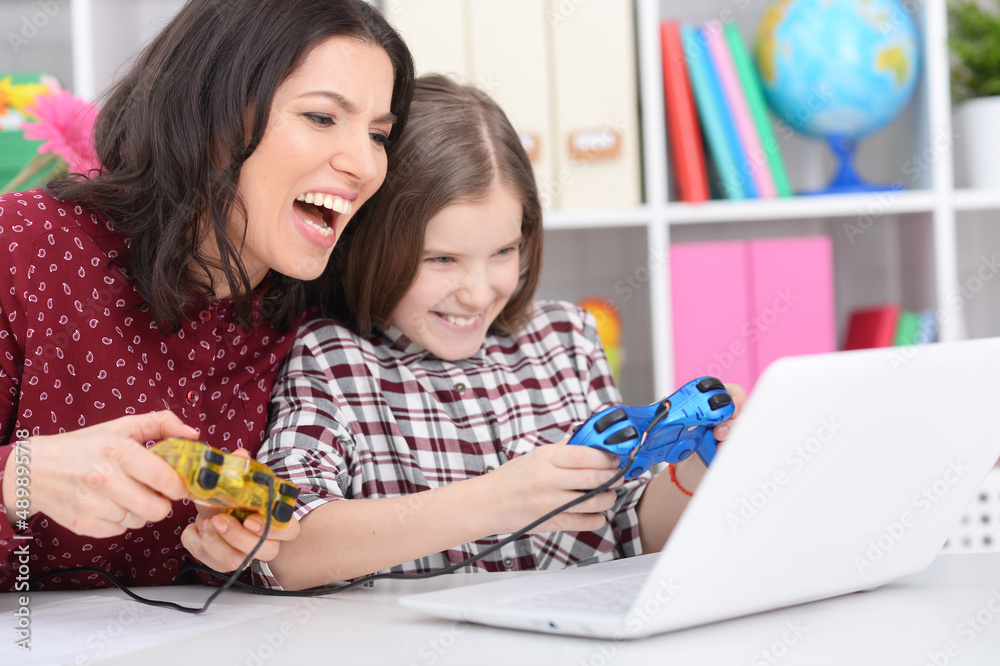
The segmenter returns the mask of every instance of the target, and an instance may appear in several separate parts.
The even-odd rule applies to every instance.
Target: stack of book
[[[938,341],[938,315],[932,310],[917,312],[904,310],[897,304],[886,304],[879,306],[855,310],[851,313],[844,350],[897,346],[904,346],[934,342]]]
[[[714,188],[722,199],[770,198],[792,194],[786,170],[769,116],[759,76],[737,26],[713,20],[699,27],[669,20],[661,23],[661,43],[667,125],[673,171],[676,175],[677,197],[680,201],[693,202],[709,200]]]

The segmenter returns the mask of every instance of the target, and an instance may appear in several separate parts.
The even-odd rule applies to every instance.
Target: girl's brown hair
[[[361,0],[190,0],[139,56],[123,79],[113,88],[98,117],[94,140],[103,169],[90,177],[71,175],[50,183],[50,188],[59,198],[79,201],[105,215],[114,228],[130,241],[130,250],[121,259],[160,327],[166,334],[178,330],[185,312],[201,298],[208,298],[217,290],[207,276],[222,270],[234,300],[237,320],[245,328],[253,325],[252,288],[239,254],[241,239],[229,237],[230,219],[248,219],[236,186],[244,163],[262,141],[277,88],[295,71],[312,49],[332,37],[343,36],[382,48],[392,63],[394,75],[391,110],[397,118],[389,139],[403,132],[415,73],[411,56],[401,38],[375,9]],[[261,311],[267,323],[284,330],[294,324],[306,306],[306,283],[273,272]],[[209,237],[219,246],[217,260],[202,250]]]
[[[529,320],[542,266],[542,211],[531,165],[518,135],[499,106],[487,95],[474,87],[462,85],[442,76],[432,75],[417,78],[407,127],[389,156],[387,177],[381,189],[350,224],[344,237],[338,243],[328,271],[321,279],[327,314],[338,318],[360,335],[369,336],[375,328],[384,330],[390,323],[391,315],[416,278],[419,269],[427,223],[448,205],[483,201],[498,183],[508,187],[523,204],[519,281],[516,289],[490,328],[509,334],[517,333]]]

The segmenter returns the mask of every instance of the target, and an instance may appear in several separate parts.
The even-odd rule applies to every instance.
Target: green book
[[[921,313],[906,311],[901,311],[898,318],[894,341],[894,346],[906,346],[918,344],[921,340],[921,327],[923,318]]]
[[[734,61],[735,67],[746,96],[749,108],[760,137],[775,184],[778,196],[787,197],[793,194],[779,146],[771,124],[759,76],[751,60],[738,28],[732,23],[725,23],[725,35]]]

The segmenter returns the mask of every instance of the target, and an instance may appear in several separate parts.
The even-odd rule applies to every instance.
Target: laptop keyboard
[[[622,613],[627,612],[638,595],[647,576],[642,574],[597,583],[506,600],[503,603],[522,607],[585,610],[599,612]]]

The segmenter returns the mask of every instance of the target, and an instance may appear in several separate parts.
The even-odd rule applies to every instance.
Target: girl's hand
[[[712,430],[715,437],[720,443],[729,435],[732,425],[742,409],[746,401],[746,393],[741,385],[726,383],[725,386],[733,400],[735,408],[732,416],[724,422],[718,425]]]
[[[143,445],[145,441],[173,437],[198,438],[197,430],[184,424],[170,411],[128,416],[68,433],[31,438],[29,447],[31,500],[29,516],[41,512],[57,523],[79,535],[100,538],[111,537],[164,519],[171,510],[171,501],[186,497],[187,489],[180,477],[170,465]],[[15,518],[15,479],[13,462],[18,456],[12,454],[8,459],[3,482],[3,497],[10,521]]]
[[[238,568],[249,553],[256,547],[265,528],[265,519],[258,515],[248,516],[242,523],[232,515],[211,507],[196,504],[198,515],[195,522],[187,526],[181,535],[181,542],[191,554],[207,566],[219,572],[230,572]],[[276,529],[273,519],[266,539],[254,556],[258,560],[266,562],[273,560],[278,554],[281,542],[295,539],[300,531],[298,519],[294,516],[284,528]],[[246,449],[238,449],[232,454],[249,457]]]
[[[505,534],[515,532],[551,511],[610,480],[618,471],[617,459],[603,451],[585,446],[565,446],[568,438],[556,444],[543,445],[507,462],[494,471],[481,478],[491,485],[485,500],[486,506],[495,507],[491,522],[494,527],[492,534]],[[607,522],[603,512],[613,508],[617,493],[609,489],[558,515],[533,529],[532,534],[559,531],[590,531],[598,529]]]

